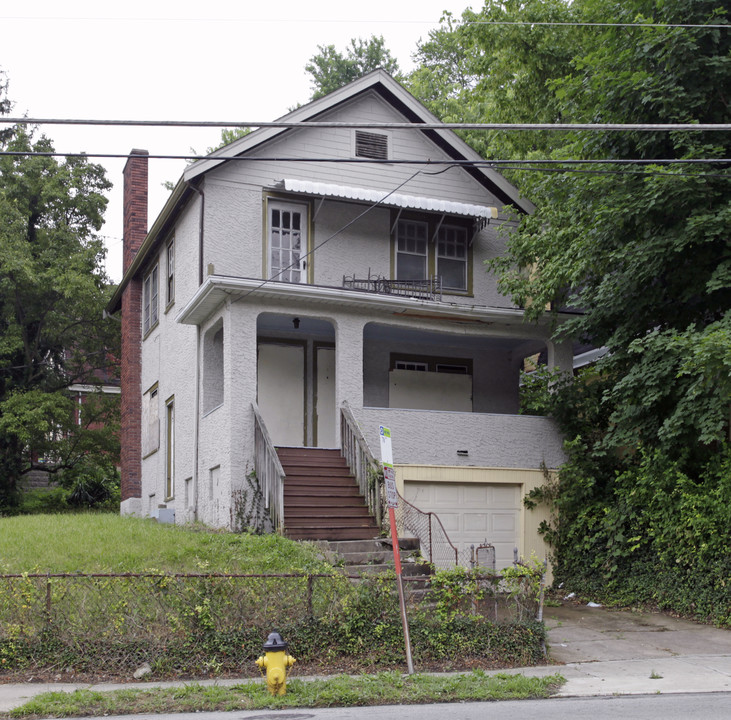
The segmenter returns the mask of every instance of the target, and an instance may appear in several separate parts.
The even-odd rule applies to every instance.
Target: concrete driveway
[[[544,618],[547,627],[552,659],[560,663],[597,662],[616,660],[631,660],[693,656],[731,655],[731,631],[700,624],[658,613],[610,610],[565,602],[561,607],[545,607]]]

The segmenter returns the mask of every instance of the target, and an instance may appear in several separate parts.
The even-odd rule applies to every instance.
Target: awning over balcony
[[[493,219],[498,217],[498,211],[497,207],[477,205],[443,200],[428,197],[399,194],[380,189],[370,189],[292,179],[282,179],[278,184],[283,190],[321,197],[331,197],[375,203],[379,203],[384,206],[408,209],[413,209],[469,217],[479,219]]]

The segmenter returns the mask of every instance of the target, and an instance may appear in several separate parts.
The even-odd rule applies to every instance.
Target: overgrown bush
[[[400,668],[405,662],[403,634],[394,574],[365,579],[355,586],[339,573],[331,577],[254,577],[218,576],[187,578],[159,574],[143,576],[56,578],[23,575],[5,580],[0,593],[0,667],[7,675],[30,671],[37,675],[59,668],[87,675],[107,674],[129,676],[142,662],[148,662],[156,676],[256,675],[253,660],[262,652],[262,643],[274,626],[281,632],[301,666],[318,672]],[[448,616],[433,611],[441,590],[436,590],[436,598],[409,602],[409,620],[414,662],[424,667],[474,668],[532,664],[543,661],[544,627],[536,622],[495,622],[469,607]]]

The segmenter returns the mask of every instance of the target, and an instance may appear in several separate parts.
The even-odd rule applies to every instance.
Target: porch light
[[[299,329],[300,323],[300,319],[299,317],[295,317],[292,321],[294,328],[295,329]]]

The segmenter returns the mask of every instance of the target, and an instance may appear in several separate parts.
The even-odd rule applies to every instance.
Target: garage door
[[[486,541],[496,547],[496,569],[501,569],[513,563],[513,548],[518,545],[520,510],[520,484],[461,483],[425,482],[405,482],[405,498],[421,511],[437,513],[451,541],[460,550],[460,557],[468,557],[470,545],[478,546]]]

